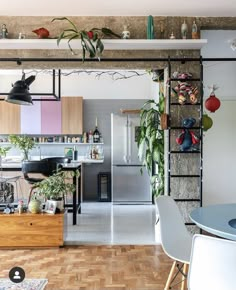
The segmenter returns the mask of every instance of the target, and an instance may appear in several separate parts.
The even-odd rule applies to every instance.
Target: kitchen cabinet
[[[62,134],[82,134],[83,132],[83,97],[63,97],[61,98],[62,112]]]
[[[41,134],[41,102],[34,102],[33,106],[20,106],[21,116],[21,134]]]
[[[61,119],[61,102],[49,101],[44,101],[42,102],[41,103],[41,134],[61,134],[61,124],[62,126]]]
[[[18,134],[22,133],[20,131],[20,106],[13,104],[8,103],[4,101],[1,101],[0,104],[0,133],[3,134]]]

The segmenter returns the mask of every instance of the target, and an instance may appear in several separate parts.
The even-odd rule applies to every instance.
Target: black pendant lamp
[[[21,105],[33,105],[32,98],[29,92],[29,87],[33,82],[35,80],[35,76],[31,76],[26,79],[25,78],[25,73],[24,74],[23,72],[22,79],[15,82],[12,86],[13,87],[9,93],[9,94],[5,99],[5,101],[11,103]]]

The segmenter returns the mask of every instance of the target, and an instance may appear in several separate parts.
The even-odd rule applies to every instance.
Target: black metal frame
[[[61,71],[59,68],[57,74],[55,69],[52,69],[52,92],[48,93],[30,93],[30,94],[32,97],[32,101],[60,101],[61,97]],[[12,95],[9,92],[0,92],[0,96]],[[42,96],[54,97],[52,98],[35,98],[32,96],[39,96],[44,97]],[[0,98],[0,101],[4,101],[5,100],[4,98]],[[56,84],[58,89],[57,94],[56,93]],[[56,83],[57,81],[57,85]]]
[[[198,59],[189,59],[186,61],[199,61],[200,69],[200,78],[194,78],[187,81],[196,81],[200,82],[200,95],[201,97],[200,102],[192,106],[198,106],[199,110],[199,114],[200,126],[195,127],[191,128],[194,129],[199,130],[200,138],[200,149],[196,151],[191,151],[183,152],[175,150],[171,150],[171,135],[170,130],[182,129],[184,128],[180,126],[169,126],[168,129],[168,169],[168,175],[167,192],[170,197],[171,193],[171,178],[199,178],[199,186],[200,190],[199,195],[199,199],[175,199],[176,202],[199,202],[201,207],[202,206],[203,174],[203,151],[202,153],[203,145],[203,131],[202,126],[203,104],[203,71],[202,56]],[[187,154],[200,154],[199,159],[200,157],[200,170],[199,174],[189,175],[183,174],[185,175],[179,174],[171,174],[171,154],[180,154],[178,153]],[[180,104],[176,103],[171,103],[171,84],[168,89],[168,112],[170,119],[170,125],[171,123],[171,106]],[[169,58],[168,63],[168,75],[170,82],[175,81],[183,81],[183,79],[177,79],[171,77],[171,58]],[[188,226],[195,225],[194,223],[184,223]],[[175,62],[184,60],[175,60]],[[191,105],[190,103],[186,105]],[[185,63],[186,59],[184,59]]]

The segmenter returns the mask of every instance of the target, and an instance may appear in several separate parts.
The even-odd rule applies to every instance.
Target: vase
[[[40,212],[41,210],[41,202],[38,200],[31,200],[28,205],[28,208],[31,213],[36,214]]]
[[[187,25],[184,19],[184,22],[181,26],[181,33],[182,39],[186,39],[187,37],[188,26]]]
[[[24,161],[28,161],[29,159],[29,155],[27,151],[22,151],[21,156],[21,160]]]

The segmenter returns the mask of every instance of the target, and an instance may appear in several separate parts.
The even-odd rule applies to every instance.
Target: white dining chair
[[[207,290],[211,289],[218,290],[235,290],[236,288],[235,276],[236,270],[236,242],[228,240],[217,238],[201,235],[194,235],[192,245],[192,250],[189,269],[188,276],[188,290]]]
[[[181,290],[184,290],[186,287],[186,280],[188,264],[190,263],[190,256],[191,252],[192,238],[187,229],[185,225],[182,217],[178,207],[175,201],[169,196],[161,196],[156,199],[160,223],[161,242],[164,251],[168,256],[174,260],[173,264],[171,269],[164,289],[166,290],[170,289],[178,273],[182,274]]]

